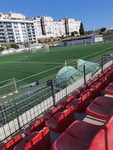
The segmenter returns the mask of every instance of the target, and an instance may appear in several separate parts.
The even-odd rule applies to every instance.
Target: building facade
[[[74,19],[64,18],[60,20],[54,20],[52,17],[48,16],[39,16],[35,18],[26,18],[23,14],[12,12],[10,12],[7,14],[0,13],[0,45],[8,43],[22,43],[26,42],[33,43],[37,43],[37,39],[40,38],[48,38],[52,37],[54,38],[64,36],[70,36],[73,31],[77,31],[79,36],[80,21],[78,21]]]
[[[80,25],[81,21],[76,20],[72,18],[65,18],[64,21],[65,19],[66,31],[66,35],[71,35],[71,33],[75,31],[78,32],[78,36],[79,34]]]
[[[102,34],[98,35],[100,34],[96,35],[92,35],[80,37],[73,38],[61,40],[59,41],[59,45],[62,46],[68,46],[80,44],[90,44],[98,42],[103,42],[103,35]]]

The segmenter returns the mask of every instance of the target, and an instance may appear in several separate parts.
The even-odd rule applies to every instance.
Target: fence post
[[[104,63],[104,57],[102,57],[101,66],[101,73],[103,73],[103,69]]]
[[[14,105],[16,110],[17,118],[17,119],[19,130],[21,129],[20,124],[18,113],[18,111],[17,106],[15,101]]]
[[[84,78],[84,85],[86,85],[86,74],[85,65],[83,65]]]
[[[52,93],[53,101],[54,106],[56,106],[55,91],[54,84],[54,80],[49,80],[48,82],[47,80],[47,85],[50,86],[51,86]]]

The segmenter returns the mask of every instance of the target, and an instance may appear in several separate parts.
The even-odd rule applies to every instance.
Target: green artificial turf
[[[43,52],[43,50],[38,50],[36,53],[28,52],[17,53],[8,55],[0,56],[0,81],[6,80],[11,78],[15,78],[17,80],[22,80],[26,82],[32,82],[37,79],[42,81],[45,82],[44,78],[46,78],[50,76],[51,78],[55,77],[55,76],[59,69],[61,69],[64,65],[65,60],[76,59],[83,58],[81,59],[88,60],[94,60],[102,56],[103,54],[111,52],[113,49],[113,42],[109,42],[107,43],[103,43],[84,45],[69,46],[59,47],[53,47],[49,49],[49,52]]]

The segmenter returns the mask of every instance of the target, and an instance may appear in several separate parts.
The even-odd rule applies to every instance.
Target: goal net
[[[49,45],[45,45],[43,48],[44,53],[45,52],[49,52]]]
[[[7,96],[9,96],[13,94],[19,92],[17,90],[16,81],[15,83],[15,78],[11,78],[13,79],[10,79],[3,81],[0,82],[0,99],[5,98]]]

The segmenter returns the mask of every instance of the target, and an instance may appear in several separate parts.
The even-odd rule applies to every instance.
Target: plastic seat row
[[[21,134],[18,135],[14,137],[6,143],[1,146],[0,149],[1,150],[13,150],[13,148],[23,140],[23,138]]]
[[[46,126],[50,128],[48,129],[55,131],[56,132],[60,132],[58,133],[65,131],[65,130],[74,120],[74,109],[75,108],[71,107],[67,109],[66,109],[62,112],[58,112],[52,117],[48,120],[46,122]]]
[[[44,115],[45,120],[48,120],[49,119],[58,112],[64,111],[63,110],[63,108],[61,104],[59,104],[59,105],[52,109],[46,112]]]
[[[90,82],[86,84],[86,89],[90,89],[90,88],[92,85],[93,84],[96,82],[101,82],[102,86],[101,84],[101,89],[103,89],[111,82],[113,82],[113,66],[109,67],[109,68],[105,70],[91,81]]]
[[[37,131],[33,132],[28,136],[23,138],[21,134],[18,135],[14,137],[9,141],[1,146],[0,149],[1,150],[49,150],[51,145],[50,134],[49,129],[48,127],[44,127],[43,129],[38,132]]]
[[[94,149],[101,150],[112,150],[113,148],[113,114],[113,110],[109,116],[109,117],[104,125],[95,125],[81,120],[77,120],[72,123],[66,130],[66,131],[62,133],[54,143],[52,149],[53,150],[96,150]]]
[[[34,122],[23,130],[23,133],[27,136],[31,134],[31,133],[35,131],[39,131],[45,127],[45,119],[46,118],[42,117],[40,119]]]
[[[73,100],[68,104],[66,106],[67,109],[73,106],[74,107],[74,111],[77,112],[81,112],[86,111],[84,110],[88,107],[86,106],[89,106],[90,102],[91,92],[92,91],[88,89],[86,90],[80,94],[80,98],[76,98]]]
[[[48,127],[44,127],[43,129],[38,132],[35,132],[37,131],[31,133],[28,137],[23,140],[18,144],[15,146],[13,150],[49,150],[51,145],[50,134],[49,129]]]
[[[98,97],[88,106],[86,110],[87,114],[89,114],[89,115],[94,117],[97,118],[104,120],[106,120],[108,117],[113,108],[113,98],[110,97],[100,96]]]

